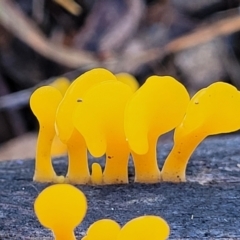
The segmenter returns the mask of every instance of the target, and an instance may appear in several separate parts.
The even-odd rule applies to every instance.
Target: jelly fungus
[[[103,174],[103,183],[107,184],[124,183],[128,183],[128,171],[129,149],[124,132],[124,113],[126,104],[132,95],[132,92],[128,86],[118,81],[105,81],[90,89],[82,98],[82,102],[78,104],[78,105],[73,116],[73,123],[76,128],[84,137],[90,153],[95,157],[100,157],[106,153],[106,162]]]
[[[51,156],[57,156],[62,155],[67,153],[67,148],[65,144],[61,142],[58,136],[56,134],[55,137],[54,137],[51,149]],[[58,77],[60,78],[56,78],[50,85],[50,86],[54,87],[60,91],[62,95],[63,96],[64,96],[67,90],[70,85],[70,80],[64,77]]]
[[[93,163],[92,166],[91,181],[92,184],[96,185],[100,185],[104,182],[102,182],[103,180],[103,176],[102,169],[100,165],[101,164],[95,163]]]
[[[157,162],[156,152],[156,148],[158,137],[179,125],[185,113],[187,105],[189,102],[189,96],[183,85],[171,77],[165,77],[153,76],[148,78],[144,85],[135,92],[127,105],[125,113],[125,133],[132,153],[135,169],[135,182],[151,183],[160,181],[161,177]]]
[[[116,77],[112,73],[107,70],[101,68],[97,68],[89,71],[85,73],[80,76],[71,84],[66,93],[58,108],[56,118],[56,125],[57,133],[60,139],[67,145],[69,158],[69,163],[68,167],[67,180],[71,182],[78,183],[88,183],[90,179],[87,157],[87,149],[85,141],[83,137],[74,127],[72,121],[72,115],[74,110],[81,100],[83,95],[96,84],[108,80],[116,80]]]
[[[121,228],[119,224],[113,220],[109,219],[103,219],[95,222],[89,227],[87,231],[87,235],[85,236],[84,240],[116,240]]]
[[[137,80],[136,81],[135,77],[127,73],[119,73],[115,75],[118,81],[122,82],[126,84],[130,87],[133,92],[134,92],[139,88],[139,84]]]
[[[162,170],[162,177],[164,181],[169,181],[174,182],[185,181],[186,179],[185,173],[188,161],[191,155],[200,142],[204,140],[209,135],[232,132],[238,130],[240,127],[240,93],[236,88],[229,84],[221,82],[217,82],[204,89],[200,90],[191,100],[188,106],[185,117],[180,125],[175,129],[174,138],[174,146],[166,160]]]
[[[47,228],[52,230],[55,240],[75,240],[74,229],[80,224],[84,217],[86,213],[87,207],[87,202],[85,196],[81,191],[74,187],[70,185],[66,184],[55,184],[43,190],[39,195],[36,200],[34,204],[34,208],[36,215],[43,226]]]
[[[64,96],[67,90],[70,85],[70,83],[69,79],[63,77],[59,77],[61,78],[58,78],[51,83],[50,86],[54,87],[60,91],[62,95],[63,96]]]
[[[154,240],[166,240],[168,237],[170,233],[170,229],[166,221],[161,218],[157,216],[141,216],[130,221],[123,226],[116,240],[147,240],[145,239]]]
[[[62,98],[60,91],[53,87],[49,86],[39,87],[31,96],[30,99],[30,106],[32,111],[38,120],[39,124],[39,133],[37,142],[36,155],[35,167],[34,180],[40,182],[58,182],[60,178],[58,178],[53,168],[51,160],[51,148],[52,144],[55,134],[55,127],[54,129],[56,111],[59,104]]]
[[[51,150],[51,155],[52,157],[56,156],[65,155],[67,152],[67,148],[65,144],[61,142],[59,138],[58,139],[57,135],[55,135],[52,143]]]

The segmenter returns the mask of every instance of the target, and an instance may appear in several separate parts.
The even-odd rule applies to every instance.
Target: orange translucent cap
[[[134,219],[125,224],[121,230],[117,238],[117,240],[147,240],[145,239],[154,240],[166,240],[170,234],[170,230],[169,226],[165,220],[157,216],[143,216]]]
[[[162,176],[164,181],[185,181],[185,172],[188,161],[191,155],[195,149],[200,143],[203,140],[209,135],[232,132],[240,129],[240,93],[236,88],[229,84],[221,82],[216,82],[208,87],[199,91],[191,100],[188,106],[185,117],[180,125],[176,129],[174,135],[174,146],[167,159],[166,160],[162,170]]]
[[[143,154],[147,153],[149,146],[149,136],[154,135],[156,136],[156,141],[158,136],[171,130],[177,126],[181,121],[185,113],[187,105],[190,99],[186,89],[183,85],[173,78],[168,76],[165,77],[153,76],[148,78],[144,85],[136,91],[127,106],[125,116],[125,132],[131,149],[138,154]]]
[[[36,200],[34,204],[34,209],[37,216],[41,224],[47,228],[51,229],[53,233],[56,240],[75,240],[74,229],[80,224],[84,217],[86,213],[87,207],[87,202],[85,197],[83,193],[75,187],[71,185],[67,184],[57,184],[49,187],[43,190],[39,195]]]
[[[57,132],[61,140],[65,143],[70,138],[73,132],[74,127],[72,121],[72,115],[75,108],[77,106],[83,95],[85,93],[92,87],[96,84],[104,81],[111,80],[117,80],[115,76],[109,71],[105,69],[101,68],[96,68],[85,73],[79,76],[70,86],[65,94],[65,95],[59,106],[56,117],[56,122]]]
[[[82,97],[82,101],[78,103],[78,104],[73,115],[73,123],[76,129],[81,133],[85,140],[89,151],[94,157],[100,157],[106,153],[106,162],[105,169],[103,174],[104,182],[110,184],[121,182],[128,182],[127,166],[130,152],[126,139],[124,131],[124,115],[125,107],[132,94],[132,92],[128,86],[118,81],[105,81],[92,88]]]
[[[94,222],[88,229],[86,237],[85,235],[85,240],[116,240],[121,228],[119,224],[113,220],[109,219],[104,219]]]

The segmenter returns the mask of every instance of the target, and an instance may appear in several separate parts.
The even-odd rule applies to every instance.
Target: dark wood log
[[[133,167],[130,162],[129,169],[130,184],[126,185],[98,186],[77,186],[86,194],[88,201],[88,212],[83,222],[76,230],[77,239],[83,236],[89,225],[100,218],[112,218],[122,224],[135,217],[146,214],[152,214],[161,216],[169,222],[171,229],[170,239],[240,239],[240,136],[233,135],[207,139],[201,144],[192,157],[187,170],[188,182],[178,184],[167,183],[149,184],[139,184],[133,183]],[[51,239],[51,232],[41,226],[35,216],[33,209],[33,203],[39,192],[49,185],[32,182],[34,166],[34,160],[26,160],[6,161],[0,163],[0,239]],[[158,145],[159,167],[171,149],[171,144]],[[66,158],[54,159],[54,165],[58,174],[65,174],[67,166]],[[104,160],[99,161],[104,165]],[[95,160],[91,158],[90,163]]]

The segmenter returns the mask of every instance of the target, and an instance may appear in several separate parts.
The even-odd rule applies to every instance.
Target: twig
[[[142,65],[156,60],[160,60],[169,55],[169,54],[173,54],[196,46],[210,41],[217,37],[224,36],[231,34],[240,30],[240,16],[238,15],[232,17],[228,17],[224,19],[219,20],[216,22],[200,27],[196,29],[192,32],[173,40],[161,48],[153,48],[145,51],[135,56],[127,54],[115,63],[118,64],[118,62],[125,63],[120,71],[126,71],[126,69],[131,72],[135,72],[138,67]]]
[[[225,36],[238,31],[239,29],[240,31],[240,16],[236,14],[236,16],[225,18],[207,26],[204,26],[198,29],[191,33],[181,37],[171,42],[165,47],[167,51],[167,52],[174,53],[184,50],[188,48],[194,47],[200,44],[202,44],[210,41],[220,36]]]
[[[217,37],[224,36],[236,32],[240,29],[240,16],[233,16],[218,21],[213,23],[208,26],[202,27],[198,29],[191,33],[187,34],[172,41],[167,44],[162,48],[154,48],[143,52],[134,56],[132,55],[125,55],[113,60],[112,62],[103,62],[97,66],[103,66],[111,70],[115,69],[117,71],[128,71],[134,73],[139,66],[146,63],[151,62],[155,60],[162,59],[169,54],[175,53],[204,43],[212,40]],[[31,88],[19,92],[13,93],[7,96],[0,97],[0,110],[11,108],[19,108],[26,105],[32,92],[36,88]],[[69,78],[73,79],[77,76],[84,71],[92,68],[94,66],[86,64],[82,67],[74,71],[64,74],[66,76],[72,76]],[[43,82],[45,84],[52,81],[54,79],[50,79]],[[121,65],[121,69],[115,67]],[[118,64],[120,63],[124,63],[124,65]],[[129,71],[129,66],[131,66]],[[1,10],[1,4],[0,7]]]
[[[93,67],[98,65],[98,62],[90,53],[58,45],[50,41],[46,38],[34,23],[33,21],[23,14],[16,4],[15,4],[10,0],[0,0],[0,23],[7,29],[20,39],[27,44],[36,51],[43,56],[56,62],[62,65],[72,68],[77,68],[83,65],[92,65]]]
[[[114,49],[119,49],[123,44],[129,37],[129,36],[133,35],[135,31],[136,31],[143,14],[144,9],[144,5],[142,0],[133,0],[129,1],[127,0],[126,3],[128,7],[126,12],[121,18],[116,25],[114,25],[110,31],[104,36],[100,43],[100,51],[108,51]]]

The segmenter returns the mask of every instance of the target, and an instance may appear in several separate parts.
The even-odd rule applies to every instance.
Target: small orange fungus
[[[122,82],[126,84],[130,87],[133,92],[134,92],[139,88],[139,84],[135,77],[127,73],[119,73],[115,75],[118,81]]]
[[[93,163],[92,166],[91,182],[92,184],[97,185],[101,185],[103,180],[102,168],[101,168],[100,164],[97,163]]]
[[[87,200],[84,194],[80,190],[73,186],[68,184],[56,184],[44,189],[38,196],[35,201],[34,206],[35,213],[40,223],[45,227],[52,230],[55,240],[76,240],[74,234],[74,230],[82,221],[86,214],[87,208]],[[88,228],[86,235],[81,240],[144,240],[148,239],[155,240],[163,240],[167,239],[170,233],[170,229],[166,221],[158,216],[148,215],[133,219],[125,224],[122,229],[116,221],[109,219],[102,219],[95,222]]]
[[[122,228],[116,240],[147,240],[145,239],[154,240],[166,240],[170,234],[170,230],[169,226],[165,220],[157,216],[153,216],[149,215],[150,216],[142,216],[134,219],[125,224]]]
[[[55,135],[52,143],[51,150],[51,155],[52,157],[56,156],[65,155],[67,152],[67,148],[65,144],[61,142],[59,138],[58,139],[57,135]]]
[[[58,108],[56,118],[56,126],[58,135],[61,140],[67,145],[69,158],[69,163],[67,177],[68,181],[76,183],[89,183],[90,177],[87,159],[87,149],[85,141],[83,137],[74,127],[72,121],[72,116],[73,112],[76,107],[82,100],[82,96],[92,87],[96,84],[108,80],[116,80],[116,77],[112,73],[107,70],[101,68],[97,68],[89,71],[85,73],[80,76],[71,84],[66,93]]]
[[[188,106],[185,117],[180,125],[175,129],[174,138],[174,146],[166,160],[162,170],[162,177],[164,181],[169,181],[174,182],[185,181],[186,179],[185,173],[188,161],[191,155],[200,142],[204,140],[209,135],[232,132],[240,129],[240,93],[236,88],[229,84],[221,82],[217,82],[204,89],[200,90],[191,100]]]
[[[87,208],[87,203],[85,195],[81,191],[74,187],[70,185],[66,184],[55,184],[43,190],[39,195],[36,200],[34,204],[34,208],[36,215],[43,226],[47,228],[52,230],[55,240],[75,240],[74,230],[81,222],[85,216]]]
[[[90,88],[99,83],[104,81],[111,80],[117,80],[113,74],[107,70],[102,68],[96,68],[85,73],[81,75],[75,80],[72,83],[66,92],[65,95],[58,108],[56,119],[56,124],[60,138],[63,142],[67,142],[71,136],[73,132],[74,128],[72,121],[72,115],[75,108],[81,100],[81,98]]]
[[[59,137],[55,135],[55,137],[54,137],[51,149],[51,156],[57,156],[62,155],[67,153],[67,148],[65,144],[60,141]],[[59,77],[50,84],[50,86],[54,87],[60,91],[62,95],[63,96],[64,96],[67,90],[70,85],[70,80],[64,77]]]
[[[172,77],[165,77],[153,76],[148,78],[144,85],[135,92],[127,105],[125,113],[125,133],[132,153],[135,169],[135,181],[147,183],[159,182],[161,180],[160,171],[157,164],[156,149],[157,141],[159,136],[175,128],[181,121],[184,116],[189,100],[189,96],[184,86]]]
[[[95,222],[89,227],[87,231],[87,235],[85,236],[84,240],[116,240],[121,228],[119,224],[113,220],[109,219],[103,219]]]
[[[55,134],[55,130],[54,128],[56,111],[59,104],[62,98],[60,91],[53,87],[49,86],[39,87],[31,96],[30,101],[30,106],[39,123],[39,133],[37,142],[36,155],[35,167],[34,180],[40,182],[58,182],[58,178],[53,168],[51,161],[51,148],[52,144]]]
[[[60,77],[58,78],[51,83],[50,86],[54,87],[60,91],[63,96],[64,96],[67,90],[70,85],[70,83],[69,79],[68,79],[64,77]]]
[[[76,129],[84,136],[88,148],[91,154],[95,157],[100,157],[106,153],[106,162],[103,174],[103,183],[107,184],[122,183],[128,183],[128,170],[129,150],[124,131],[124,115],[125,107],[132,94],[132,92],[128,86],[118,81],[105,81],[92,88],[82,97],[82,101],[78,103],[78,105],[73,116],[73,122]]]

